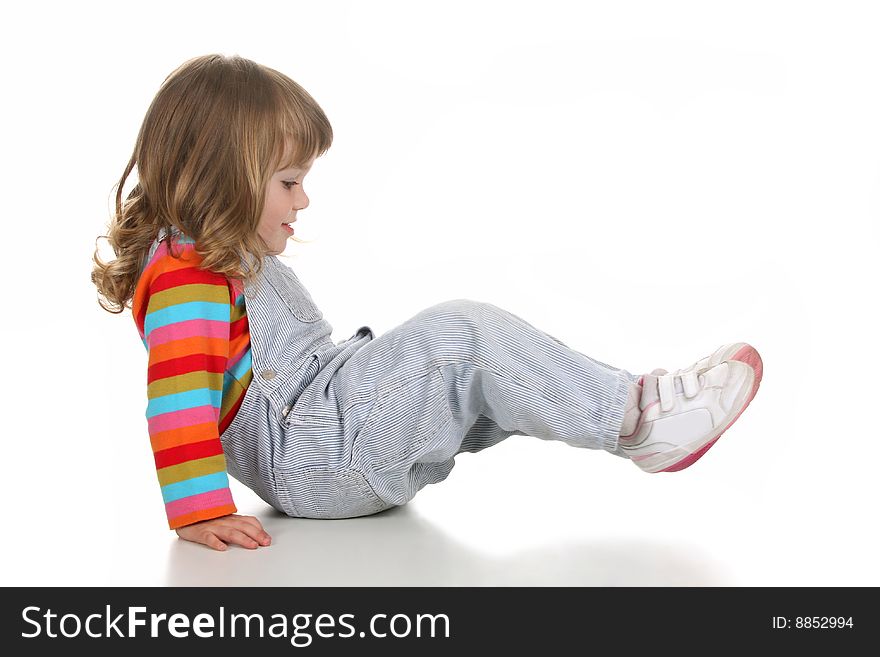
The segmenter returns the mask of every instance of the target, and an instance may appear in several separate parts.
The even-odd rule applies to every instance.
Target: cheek
[[[270,196],[265,206],[262,217],[265,222],[272,223],[280,221],[288,210],[284,197]]]

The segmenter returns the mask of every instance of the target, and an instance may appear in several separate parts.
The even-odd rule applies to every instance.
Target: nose
[[[301,197],[297,200],[301,202],[298,204],[297,211],[306,209],[309,205],[309,199],[305,192],[301,191]]]

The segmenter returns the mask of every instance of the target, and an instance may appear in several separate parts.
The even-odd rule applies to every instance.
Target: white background
[[[2,134],[4,256],[3,501],[2,583],[15,585],[344,584],[879,585],[877,516],[877,275],[880,142],[880,14],[872,2],[219,2],[14,4],[4,17]],[[611,454],[518,435],[479,454],[462,454],[446,482],[424,488],[407,507],[360,520],[322,521],[284,518],[236,481],[232,491],[242,513],[258,514],[275,540],[271,548],[217,552],[180,540],[167,527],[146,427],[146,354],[129,312],[114,316],[100,309],[89,277],[96,236],[104,234],[114,194],[146,109],[164,78],[185,59],[210,52],[239,54],[286,73],[316,97],[333,125],[336,141],[305,181],[312,205],[300,215],[296,234],[312,244],[290,244],[286,254],[341,339],[366,323],[379,335],[431,304],[458,297],[489,301],[517,314],[588,355],[634,372],[684,367],[726,342],[748,341],[764,356],[765,380],[750,408],[702,460],[680,473],[649,475]]]

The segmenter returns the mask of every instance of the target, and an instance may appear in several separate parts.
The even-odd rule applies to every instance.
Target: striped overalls
[[[265,256],[262,274],[244,290],[251,342],[253,377],[234,419],[221,436],[228,472],[281,512],[293,517],[342,518],[369,515],[410,501],[423,486],[444,480],[453,468],[456,453],[476,452],[514,435],[526,435],[592,449],[603,449],[623,457],[616,445],[629,385],[637,376],[589,358],[509,312],[488,303],[462,299],[444,302],[426,309],[376,339],[369,325],[359,328],[351,337],[336,344],[330,339],[332,328],[293,271],[275,256]]]

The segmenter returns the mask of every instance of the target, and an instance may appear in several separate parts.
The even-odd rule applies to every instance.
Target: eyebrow
[[[290,168],[282,169],[278,170],[276,173],[292,172],[294,171],[299,172],[308,171],[312,170],[310,166],[308,169],[293,167],[288,167]]]

